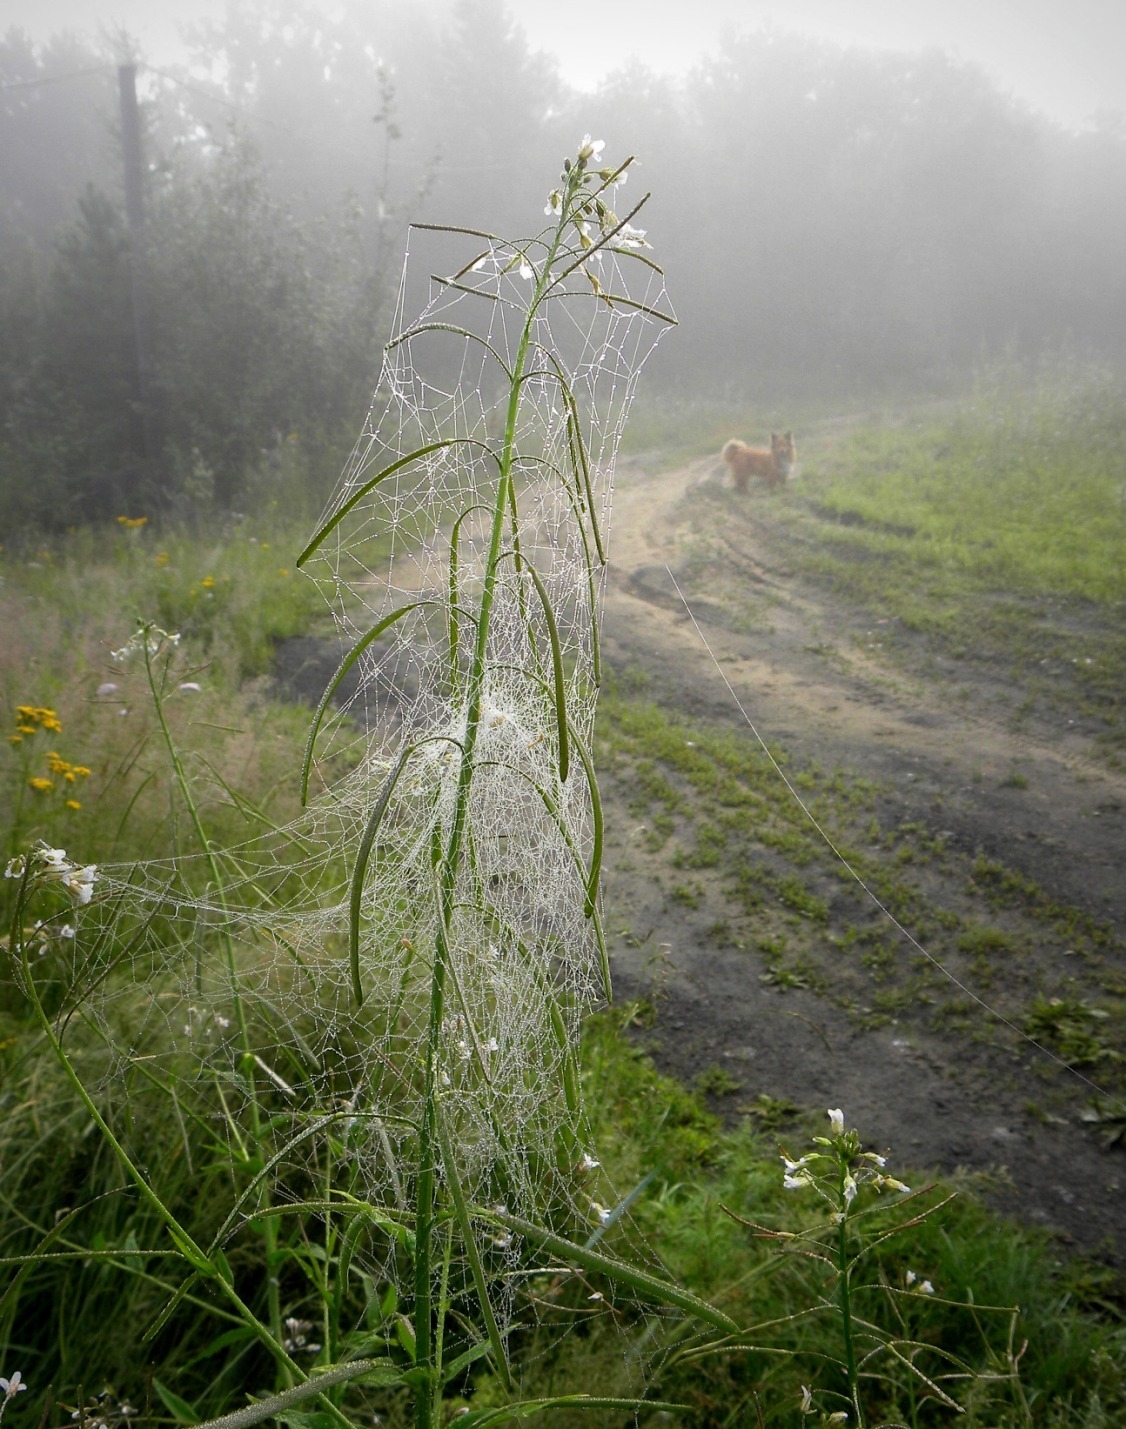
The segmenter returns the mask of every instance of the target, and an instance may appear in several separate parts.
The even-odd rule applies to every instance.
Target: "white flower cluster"
[[[44,880],[60,882],[80,907],[90,903],[96,877],[97,865],[82,866],[72,863],[64,850],[51,848],[44,843],[27,855],[20,855],[10,860],[5,868],[5,878],[23,878],[29,860],[31,864],[31,876]]]
[[[126,663],[133,655],[146,650],[150,657],[157,655],[164,647],[166,643],[172,647],[178,646],[181,639],[180,632],[170,633],[152,625],[142,624],[125,645],[111,652],[111,659],[118,664]]]
[[[856,1131],[846,1131],[843,1111],[839,1107],[827,1110],[831,1134],[827,1137],[813,1137],[814,1143],[827,1150],[810,1153],[794,1161],[783,1153],[783,1187],[788,1190],[817,1189],[830,1200],[840,1197],[844,1204],[842,1216],[847,1213],[857,1195],[860,1184],[872,1184],[878,1192],[885,1189],[906,1193],[911,1190],[905,1183],[883,1173],[887,1158],[873,1152],[862,1151]],[[834,1180],[836,1195],[829,1194],[827,1173],[831,1167],[837,1169],[840,1180]]]

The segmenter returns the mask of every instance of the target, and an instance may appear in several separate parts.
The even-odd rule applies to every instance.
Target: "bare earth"
[[[772,495],[760,489],[737,499],[710,459],[657,474],[640,458],[618,468],[604,632],[606,660],[613,669],[645,671],[649,696],[692,721],[756,738],[747,721],[794,760],[854,771],[882,785],[878,816],[886,826],[912,819],[928,826],[968,862],[978,851],[1028,876],[1055,898],[1114,926],[1118,939],[1097,970],[1077,969],[1076,995],[1121,978],[1126,906],[1126,781],[1097,761],[1084,722],[1050,714],[1013,724],[1014,694],[1003,668],[957,663],[917,649],[914,660],[889,659],[883,629],[861,611],[841,608],[788,567],[772,534]],[[740,1090],[714,1099],[716,1109],[734,1117],[761,1093],[817,1108],[841,1106],[868,1146],[889,1151],[892,1166],[995,1173],[985,1182],[992,1204],[1058,1233],[1064,1243],[1120,1266],[1126,1251],[1123,1148],[1104,1148],[1096,1129],[1080,1120],[1094,1089],[987,1015],[951,983],[944,995],[966,999],[967,1025],[957,1029],[909,1012],[867,1031],[837,1005],[805,987],[778,988],[761,981],[764,959],[755,949],[753,915],[733,914],[720,880],[701,875],[697,907],[670,897],[670,848],[653,850],[631,798],[629,772],[602,776],[608,833],[604,888],[617,1000],[652,997],[658,1008],[654,1024],[641,1033],[660,1065],[687,1081],[718,1064]],[[1033,950],[1020,968],[1028,989],[1050,988],[1081,960],[1067,949]],[[960,898],[965,877],[935,869],[928,892],[935,901]],[[828,971],[843,953],[826,937],[819,955]],[[736,935],[719,941],[710,930],[726,919]],[[678,595],[666,566],[687,593],[696,625]],[[994,989],[985,999],[1009,1007],[1018,1005]],[[1027,785],[1003,785],[1017,767]],[[1099,1067],[1083,1068],[1098,1083]]]

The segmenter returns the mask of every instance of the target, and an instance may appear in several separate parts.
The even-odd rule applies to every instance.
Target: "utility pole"
[[[141,137],[136,87],[136,65],[130,62],[118,66],[126,218],[130,237],[130,281],[134,353],[134,386],[133,403],[136,420],[134,424],[139,452],[144,464],[148,464],[156,454],[149,376],[149,329],[145,266],[143,180]]]

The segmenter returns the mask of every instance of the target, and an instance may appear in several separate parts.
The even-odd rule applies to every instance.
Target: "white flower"
[[[850,1205],[857,1195],[857,1184],[854,1178],[851,1174],[846,1174],[843,1186],[843,1195],[847,1206]]]
[[[578,151],[578,159],[582,164],[591,161],[597,162],[605,145],[605,140],[592,140],[591,135],[588,133],[584,135]]]
[[[201,692],[202,688],[200,684],[196,682],[190,681],[188,682],[181,682],[178,686],[179,690],[187,692]]]
[[[557,190],[553,190],[548,197],[548,202],[544,210],[544,214],[548,216],[560,216],[562,212],[562,194]]]
[[[831,1135],[840,1136],[844,1134],[844,1119],[843,1110],[839,1109],[829,1109],[827,1114],[829,1115]]]
[[[800,1171],[810,1163],[811,1157],[805,1156],[796,1161],[792,1161],[782,1154],[785,1171],[788,1175],[793,1175]]]
[[[935,1293],[933,1285],[928,1279],[921,1282],[919,1286],[919,1293],[927,1295],[932,1295]]]
[[[21,1371],[15,1370],[10,1379],[0,1376],[0,1389],[4,1391],[5,1401],[20,1392],[26,1391],[28,1386],[22,1381]]]
[[[905,1282],[908,1287],[914,1284],[917,1277],[916,1273],[912,1270],[908,1269],[905,1274]]]
[[[903,1193],[910,1193],[910,1187],[901,1181],[891,1177],[885,1176],[881,1176],[876,1178],[877,1189],[885,1187]]]
[[[26,860],[23,855],[19,855],[9,860],[5,869],[5,878],[22,878],[26,864]]]
[[[797,1189],[803,1189],[811,1185],[812,1181],[807,1172],[803,1172],[797,1175],[784,1175],[783,1183],[784,1189],[792,1190]]]
[[[807,1386],[801,1385],[801,1397],[800,1412],[803,1414],[808,1414],[813,1412],[813,1407],[811,1391]]]
[[[115,693],[119,687],[115,682],[105,682],[97,687],[96,694],[100,697],[108,696]]]
[[[600,1168],[600,1162],[588,1153],[584,1153],[579,1162],[577,1168],[581,1172],[587,1172]]]
[[[71,868],[63,879],[64,884],[80,906],[84,906],[91,901],[96,874],[96,865],[90,865],[82,868]]]
[[[531,281],[535,276],[534,270],[528,262],[526,258],[521,260],[518,272],[520,277],[526,281]]]
[[[612,247],[626,249],[633,249],[652,246],[646,241],[646,230],[637,228],[626,222],[618,231],[610,241]]]

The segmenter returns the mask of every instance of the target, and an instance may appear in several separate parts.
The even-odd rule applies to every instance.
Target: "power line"
[[[0,93],[65,82],[98,74],[115,73],[115,67],[109,63],[60,75],[45,76],[35,79],[0,83]]]

